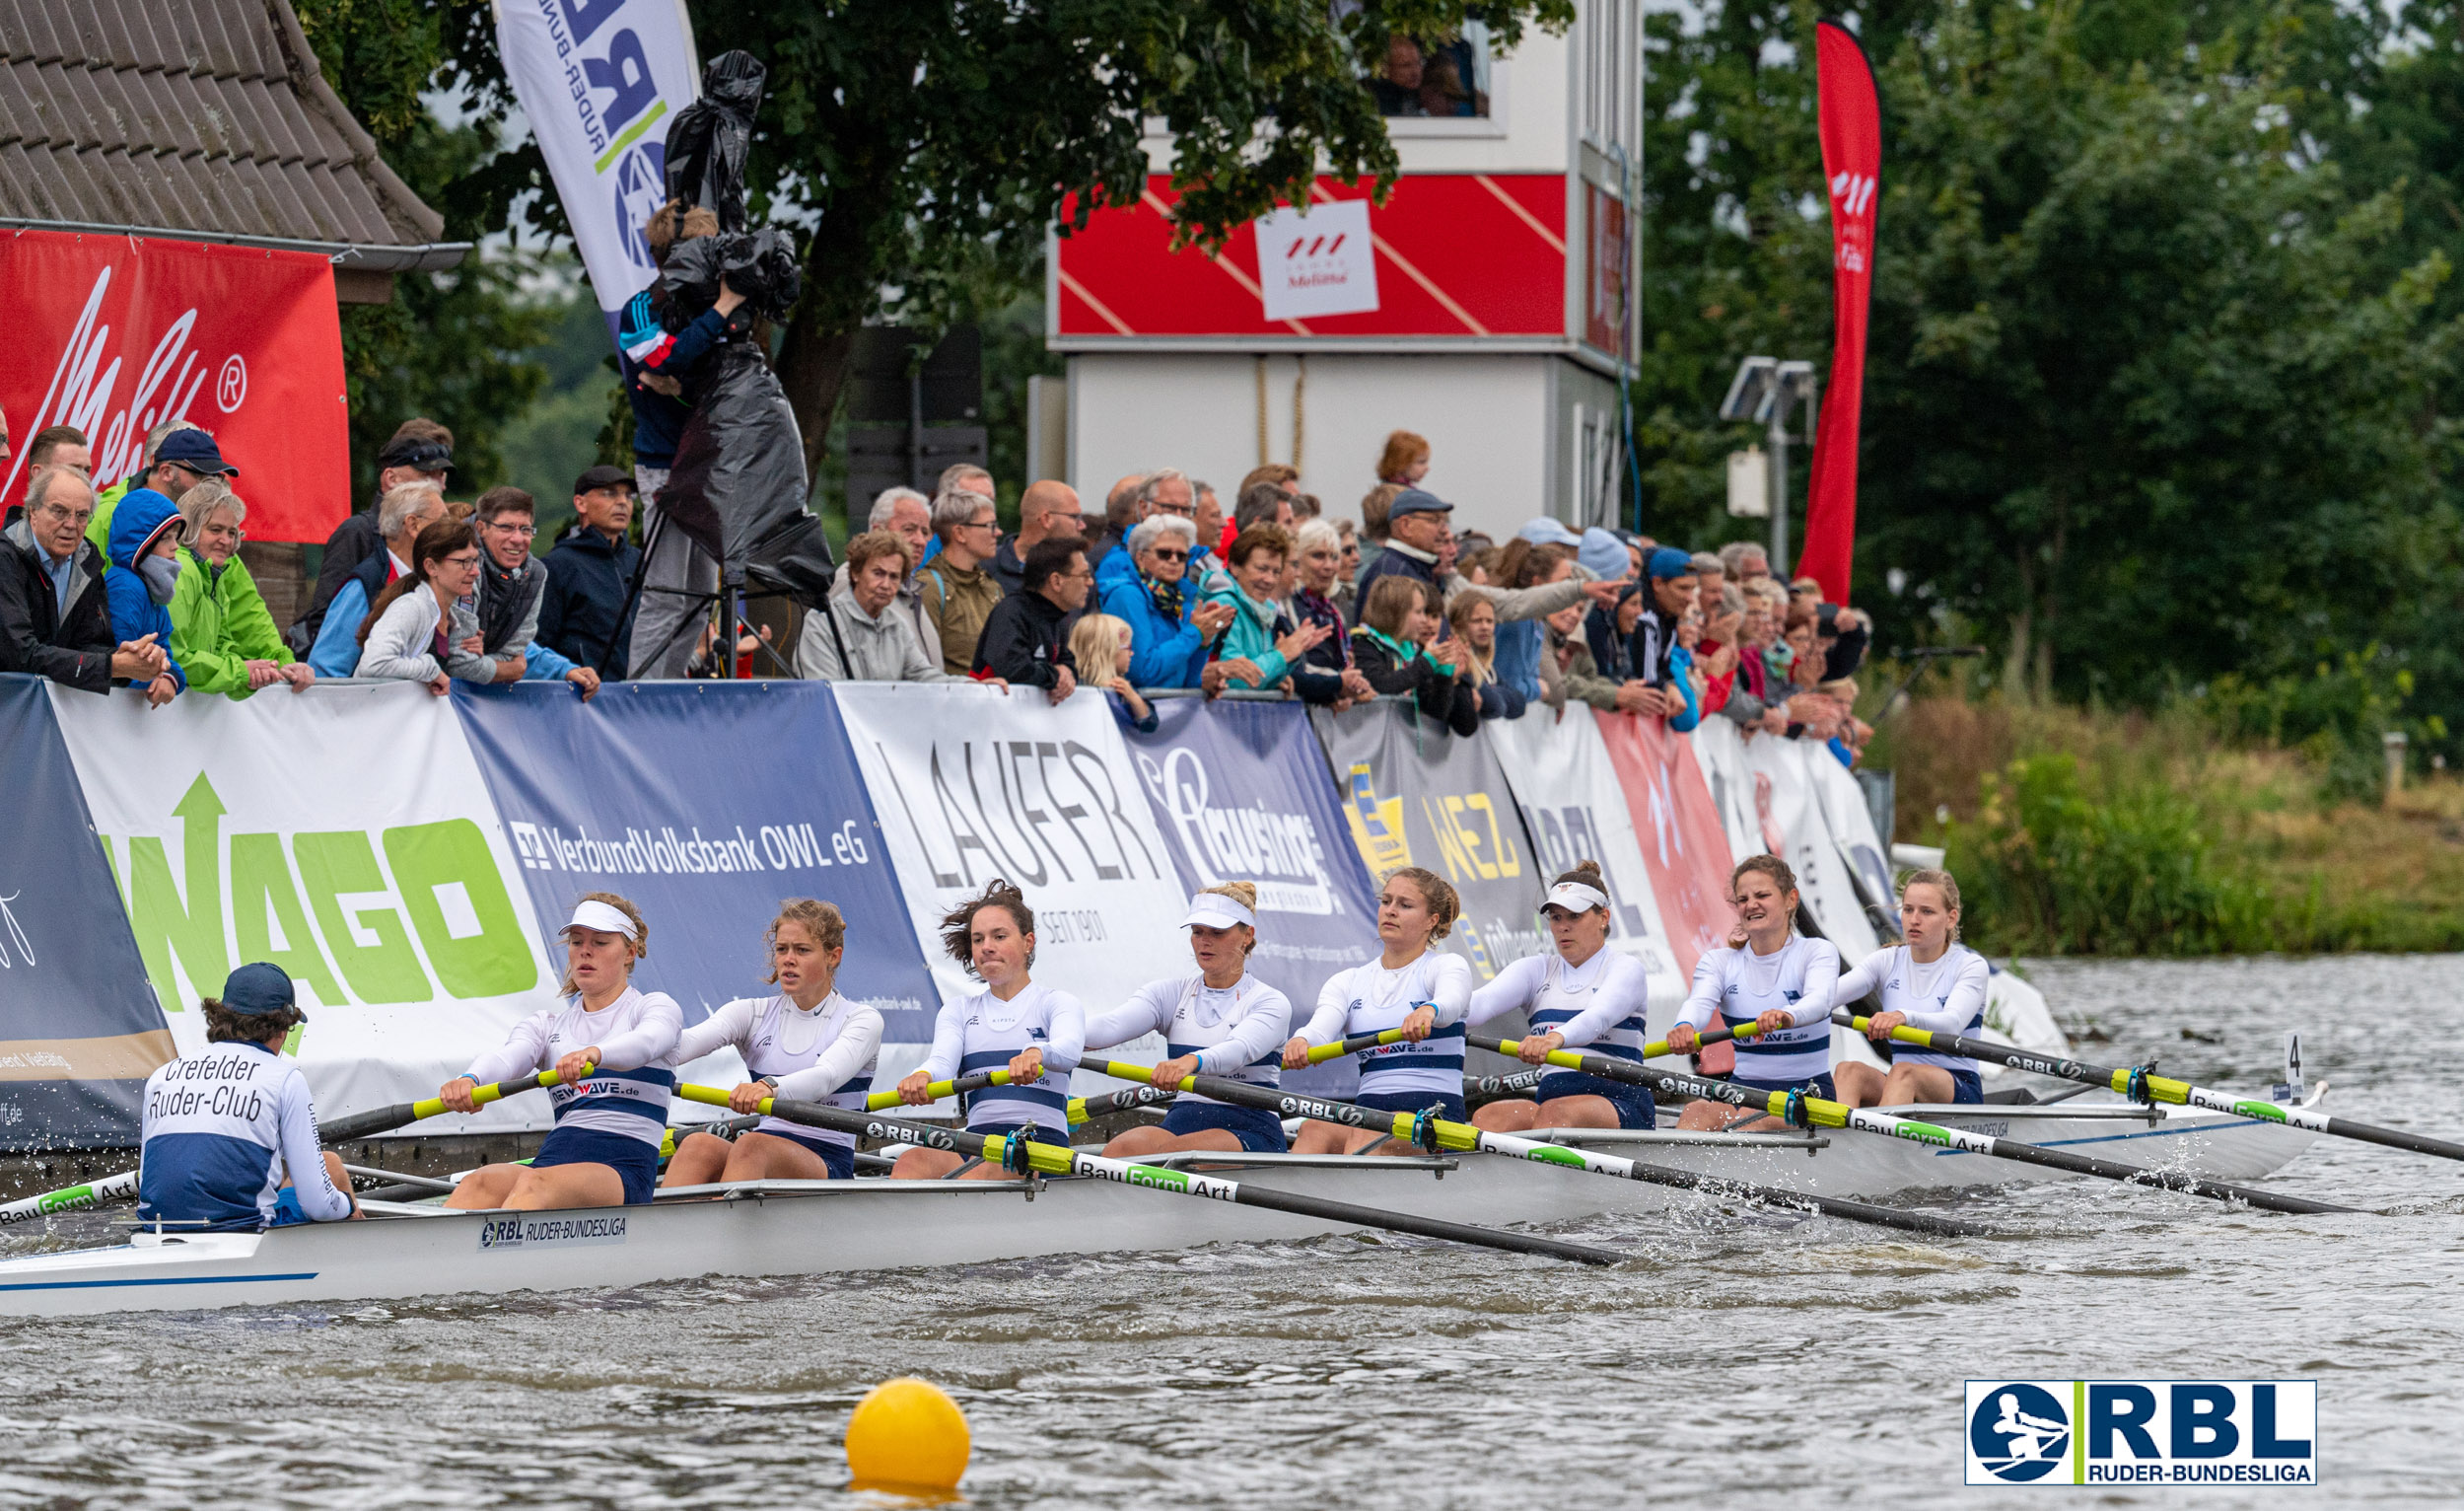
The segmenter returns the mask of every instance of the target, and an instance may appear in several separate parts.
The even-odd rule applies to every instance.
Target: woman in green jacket
[[[237,699],[277,682],[288,683],[295,691],[308,687],[317,675],[285,645],[246,565],[238,557],[246,512],[245,502],[219,479],[207,479],[183,494],[178,510],[186,522],[180,552],[183,560],[169,611],[173,625],[173,656],[187,673],[189,691],[224,693]]]
[[[1291,533],[1277,524],[1262,522],[1245,529],[1227,551],[1231,582],[1219,575],[1210,579],[1205,594],[1206,603],[1228,605],[1235,611],[1232,622],[1212,649],[1212,660],[1247,659],[1261,670],[1260,687],[1273,687],[1300,669],[1306,652],[1329,636],[1329,627],[1312,622],[1277,635],[1276,628],[1281,612],[1276,601],[1284,594],[1284,573],[1294,547]]]

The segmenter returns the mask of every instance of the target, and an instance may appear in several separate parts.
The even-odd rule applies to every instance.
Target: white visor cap
[[[1256,921],[1254,913],[1232,897],[1215,893],[1199,893],[1191,899],[1190,910],[1181,923],[1183,927],[1201,925],[1219,929],[1227,929],[1236,925],[1255,927]]]
[[[635,925],[624,913],[608,903],[587,899],[578,903],[571,919],[561,932],[582,929],[618,934],[632,944],[638,944],[639,940]]]
[[[1544,899],[1543,908],[1555,906],[1574,914],[1579,914],[1594,909],[1605,909],[1608,905],[1608,898],[1598,889],[1582,883],[1560,883],[1552,887]]]

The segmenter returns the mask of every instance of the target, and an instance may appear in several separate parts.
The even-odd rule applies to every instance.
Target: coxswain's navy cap
[[[221,997],[223,1007],[242,1016],[254,1016],[288,1008],[297,1011],[293,981],[283,970],[269,963],[251,963],[241,966],[228,976]]]

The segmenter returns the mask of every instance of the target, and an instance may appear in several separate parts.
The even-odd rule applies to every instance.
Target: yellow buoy
[[[856,1405],[847,1429],[845,1451],[855,1487],[913,1487],[943,1490],[954,1489],[968,1463],[972,1441],[964,1413],[949,1395],[925,1380],[904,1376],[877,1386]]]

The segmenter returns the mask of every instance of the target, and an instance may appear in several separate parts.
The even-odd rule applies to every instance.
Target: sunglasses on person
[[[1157,546],[1149,548],[1151,553],[1161,560],[1171,561],[1186,561],[1191,553],[1187,550]]]

